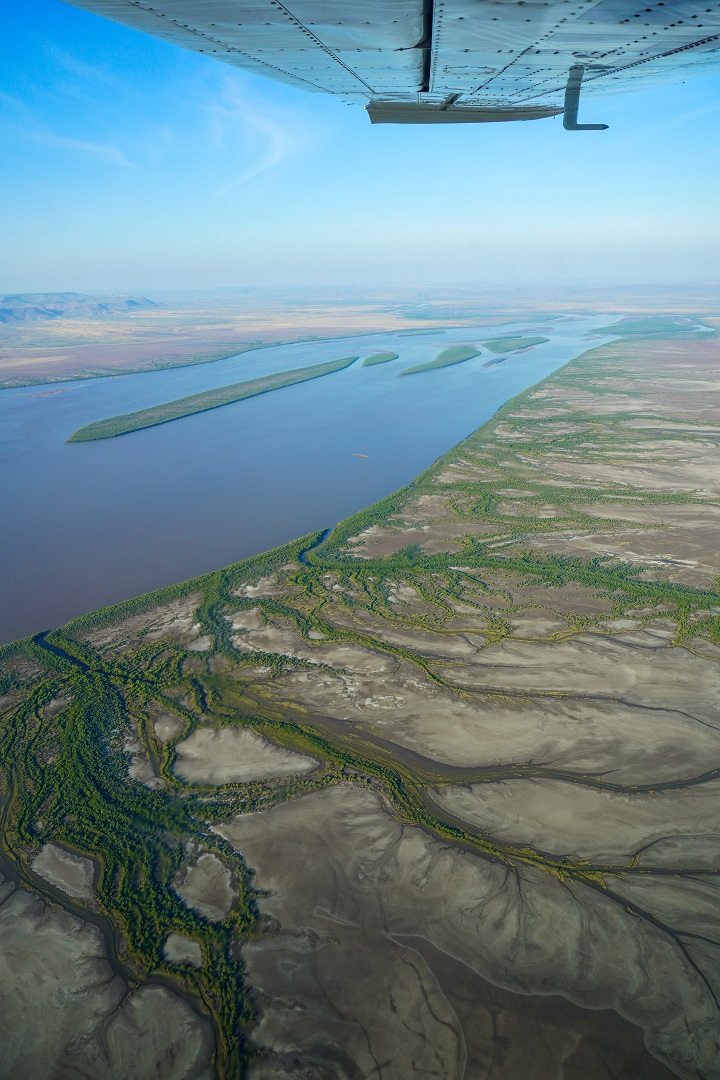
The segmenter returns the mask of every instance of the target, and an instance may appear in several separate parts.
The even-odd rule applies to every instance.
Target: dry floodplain
[[[7,387],[73,380],[203,363],[268,346],[296,341],[335,338],[437,324],[404,316],[376,299],[334,304],[306,302],[299,304],[291,299],[263,297],[257,295],[206,301],[175,302],[152,309],[107,316],[58,318],[0,324],[0,386]]]
[[[18,1076],[25,1052],[33,1075],[87,1075],[101,1037],[111,1049],[107,1076],[123,1074],[123,1024],[138,1024],[140,1046],[158,1050],[143,1075],[357,1080],[421,1078],[571,1080],[715,1080],[720,1074],[720,605],[718,549],[720,450],[719,339],[689,335],[600,346],[524,393],[408,487],[338,526],[242,564],[86,618],[2,650],[2,844],[8,876],[0,910],[0,930],[8,944],[0,1077]],[[30,1051],[38,1006],[48,1016],[47,1035]],[[44,952],[51,959],[52,979],[38,980]]]

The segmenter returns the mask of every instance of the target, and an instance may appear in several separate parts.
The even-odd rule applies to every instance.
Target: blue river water
[[[229,564],[333,523],[401,487],[491,416],[506,400],[603,339],[584,337],[608,316],[576,317],[537,322],[530,319],[494,327],[449,328],[430,332],[397,332],[276,346],[193,367],[0,391],[0,482],[4,522],[0,537],[0,643],[55,626],[88,611]],[[98,442],[67,444],[70,433],[89,422],[257,376],[355,355],[361,360],[344,371],[149,429]],[[434,359],[442,348],[455,344],[479,345],[492,336],[531,330],[551,340],[490,367],[483,366],[495,355],[482,348],[480,357],[445,369],[400,378],[402,369]],[[377,351],[396,351],[400,358],[384,365],[361,367],[362,359]]]

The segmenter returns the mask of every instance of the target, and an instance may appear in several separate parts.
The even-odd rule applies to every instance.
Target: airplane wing
[[[372,123],[484,122],[533,119],[563,114],[566,128],[603,127],[577,124],[579,94],[591,96],[672,82],[709,69],[720,60],[720,3],[716,0],[669,0],[643,3],[639,0],[390,0],[186,0],[68,0],[76,6],[251,72],[311,91],[331,94],[366,105]]]

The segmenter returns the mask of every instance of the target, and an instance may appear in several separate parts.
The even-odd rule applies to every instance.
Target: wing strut
[[[584,65],[573,65],[570,69],[565,91],[563,121],[563,125],[566,130],[604,130],[608,129],[608,124],[578,124],[577,119],[581,86],[585,70]]]

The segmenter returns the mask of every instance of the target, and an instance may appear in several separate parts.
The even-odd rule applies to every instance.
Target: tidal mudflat
[[[220,829],[244,854],[269,895],[261,901],[269,932],[244,950],[249,976],[258,994],[262,1018],[255,1036],[273,1051],[249,1070],[252,1077],[298,1076],[297,1059],[307,1074],[370,1077],[380,1061],[387,1076],[402,1078],[501,1076],[564,1077],[586,1068],[590,1076],[657,1078],[672,1075],[645,1050],[640,1030],[610,1011],[622,998],[624,978],[613,970],[622,918],[604,919],[557,881],[549,884],[531,870],[518,882],[504,870],[430,838],[423,830],[397,822],[380,795],[355,786],[340,785],[259,814],[241,816]],[[478,923],[493,924],[495,934],[477,934]],[[647,1009],[660,1024],[668,1019],[669,1009],[658,1016],[651,1004]],[[637,993],[633,1011],[636,1021],[645,1003]],[[593,975],[581,971],[588,961]]]
[[[0,877],[0,1026],[2,1030],[0,1077],[45,1080],[50,1076],[72,1076],[92,1080],[101,1075],[109,1080],[123,1080],[132,1075],[155,1080],[211,1080],[215,1072],[212,1067],[213,1037],[211,1024],[187,998],[157,980],[140,985],[110,961],[104,936],[95,925],[44,900]]]
[[[608,319],[601,317],[547,320],[549,342],[491,369],[482,365],[492,354],[481,347],[478,358],[411,379],[398,377],[403,369],[432,361],[447,347],[486,340],[493,331],[519,333],[530,324],[433,329],[419,335],[390,333],[267,348],[193,367],[63,383],[62,394],[51,384],[0,391],[0,484],[12,526],[0,535],[0,642],[43,630],[86,612],[248,557],[321,527],[327,527],[405,484],[491,415],[505,400],[587,348],[585,333]],[[280,378],[297,369],[331,363],[346,355],[360,355],[360,361],[343,371],[112,439],[67,445],[68,436],[86,425],[258,379]],[[397,352],[397,361],[362,367],[363,359]]]
[[[387,1076],[538,1077],[716,1080],[719,1056],[720,922],[716,897],[720,873],[720,599],[717,582],[720,429],[717,338],[603,344],[517,396],[481,428],[392,495],[337,525],[230,567],[75,621],[52,633],[2,649],[2,846],[23,903],[92,925],[102,936],[101,952],[124,985],[176,995],[168,1009],[190,1009],[200,1059],[219,1077]],[[32,870],[41,853],[56,848],[93,863],[93,898],[75,899]],[[14,1046],[31,1037],[35,1010],[12,1012]],[[183,776],[188,746],[199,747],[200,772]],[[22,970],[30,979],[42,957],[25,947]],[[232,753],[213,754],[212,743],[232,731]],[[95,1002],[80,998],[72,1006],[93,1022]],[[161,788],[136,773],[139,752]],[[238,749],[242,774],[227,774],[226,759]],[[71,980],[66,945],[57,970]],[[52,1043],[64,1069],[66,1044]]]

